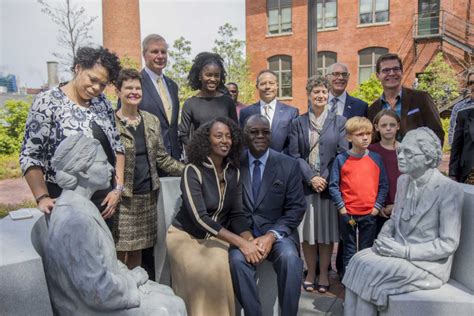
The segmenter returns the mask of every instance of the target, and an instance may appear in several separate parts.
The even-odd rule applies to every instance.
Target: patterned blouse
[[[23,174],[31,167],[38,166],[42,168],[47,182],[56,183],[55,176],[55,172],[51,165],[51,161],[56,149],[62,140],[69,136],[82,132],[89,137],[93,138],[92,122],[94,121],[105,133],[113,151],[124,153],[124,149],[120,141],[120,137],[116,131],[114,113],[110,103],[103,94],[90,100],[90,105],[88,108],[77,105],[68,98],[60,88],[61,86],[41,93],[37,95],[31,107],[26,121],[25,134],[20,154],[20,164]]]

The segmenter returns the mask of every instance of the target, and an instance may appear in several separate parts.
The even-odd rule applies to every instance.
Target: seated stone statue
[[[52,163],[57,172],[58,185],[63,188],[63,192],[56,202],[49,221],[48,235],[44,258],[46,276],[55,314],[66,315],[186,315],[184,302],[168,287],[148,280],[148,274],[140,267],[130,270],[117,259],[113,238],[108,227],[90,198],[95,191],[106,188],[110,182],[113,169],[107,161],[106,155],[98,141],[85,137],[82,133],[66,138],[57,149]]]
[[[460,236],[463,191],[458,184],[440,173],[436,168],[440,163],[442,156],[440,141],[431,129],[423,127],[407,133],[398,149],[398,166],[403,175],[399,177],[394,209],[390,220],[385,223],[372,248],[360,251],[350,261],[342,282],[346,287],[344,310],[344,315],[375,315],[386,308],[389,295],[405,293],[414,291],[439,288],[449,280],[454,252],[458,247]]]

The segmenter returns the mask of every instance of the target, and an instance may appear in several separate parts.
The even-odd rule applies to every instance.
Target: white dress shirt
[[[157,82],[158,79],[163,80],[163,83],[165,88],[167,92],[168,98],[172,104],[172,102],[173,102],[166,82],[164,79],[163,74],[159,75],[152,71],[152,70],[145,66],[144,68],[145,72],[149,75],[154,85],[156,90],[160,97],[161,99],[162,97],[160,94],[160,93]]]
[[[268,103],[269,107],[268,111],[268,115],[270,122],[270,126],[271,126],[276,109],[276,106],[277,100],[275,99]],[[261,100],[260,101],[260,110],[261,114],[267,117],[265,110],[265,106],[268,104]]]
[[[337,97],[338,100],[336,106],[336,114],[342,116],[343,114],[346,101],[347,97],[347,93],[345,90],[341,95]],[[336,97],[330,92],[329,91],[328,105],[330,105],[332,104],[332,100]]]

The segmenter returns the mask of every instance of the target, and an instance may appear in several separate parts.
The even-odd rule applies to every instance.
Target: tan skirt
[[[113,229],[112,229],[117,251],[131,251],[145,249],[155,245],[157,237],[157,203],[158,191],[154,191],[144,194],[134,194],[132,198],[124,197],[119,206],[118,212],[113,218]]]
[[[185,232],[171,225],[168,231],[166,241],[171,271],[172,287],[175,293],[184,300],[187,310],[188,316],[221,316],[234,315],[235,311],[234,292],[233,291],[228,259],[228,244],[215,238],[205,239],[197,239]]]

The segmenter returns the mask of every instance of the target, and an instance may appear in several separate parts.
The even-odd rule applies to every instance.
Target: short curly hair
[[[97,48],[89,47],[81,47],[77,50],[71,70],[74,72],[77,65],[79,65],[85,69],[89,69],[93,68],[97,64],[102,65],[106,70],[108,74],[108,82],[114,84],[118,76],[121,69],[120,61],[118,56],[114,53],[110,52],[107,48],[101,46]]]
[[[314,87],[325,87],[326,89],[330,89],[330,84],[329,80],[325,77],[315,75],[315,76],[310,77],[307,82],[306,89],[308,95],[310,94]]]
[[[225,83],[227,74],[224,65],[223,58],[219,54],[207,52],[200,52],[195,58],[187,79],[190,87],[194,90],[200,90],[201,88],[200,74],[203,69],[206,65],[212,64],[217,65],[220,69],[220,81],[218,86],[218,90],[225,91]]]
[[[200,165],[207,160],[207,158],[211,152],[210,131],[214,124],[218,122],[222,123],[228,126],[230,130],[232,142],[231,148],[227,157],[225,158],[235,167],[239,167],[239,160],[242,150],[242,135],[240,129],[232,119],[225,117],[219,117],[200,126],[195,132],[190,143],[189,144],[186,149],[189,162],[196,165]]]
[[[437,135],[428,127],[420,127],[413,130],[408,131],[405,135],[402,141],[410,137],[414,137],[420,149],[425,156],[425,157],[433,159],[433,160],[429,167],[432,168],[437,168],[442,160],[442,147],[441,142]]]
[[[128,80],[139,80],[141,85],[142,83],[142,77],[140,73],[135,69],[130,68],[126,68],[121,70],[115,83],[116,89],[120,90],[124,82]]]

